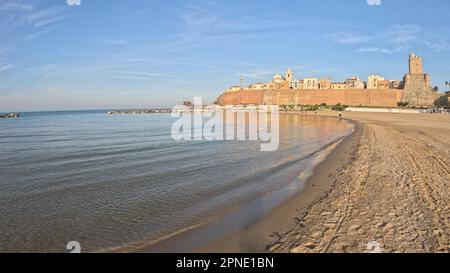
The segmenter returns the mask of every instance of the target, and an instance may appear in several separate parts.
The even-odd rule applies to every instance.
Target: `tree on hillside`
[[[445,108],[449,109],[450,108],[450,104],[449,97],[445,96],[441,96],[438,100],[436,100],[434,104],[435,104],[436,107],[441,108]]]

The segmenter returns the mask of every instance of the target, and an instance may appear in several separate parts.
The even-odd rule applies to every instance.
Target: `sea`
[[[70,252],[74,243],[80,247],[82,252],[132,251],[142,248],[149,248],[156,243],[160,244],[189,230],[193,230],[219,222],[223,219],[233,219],[229,229],[222,227],[220,232],[209,231],[203,243],[250,224],[291,196],[301,191],[307,178],[313,173],[314,167],[322,161],[333,147],[353,130],[353,125],[347,121],[310,115],[280,114],[280,144],[276,151],[267,152],[261,151],[259,141],[175,141],[171,135],[171,128],[176,119],[169,114],[123,115],[108,115],[106,111],[23,112],[18,119],[0,119],[0,252]],[[249,217],[229,218],[256,200],[264,209],[246,211]],[[202,245],[187,241],[183,242],[183,250],[191,250]]]

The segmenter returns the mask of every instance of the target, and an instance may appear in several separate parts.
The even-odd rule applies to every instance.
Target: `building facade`
[[[264,84],[262,83],[253,83],[255,84],[251,84],[249,87],[250,90],[260,90],[264,89]]]
[[[377,82],[377,89],[389,89],[389,80],[381,80]]]
[[[379,81],[383,81],[385,80],[384,77],[382,77],[378,75],[370,75],[368,78],[367,89],[378,89],[378,83]]]
[[[291,80],[289,83],[289,88],[292,89],[296,89],[296,90],[300,89],[304,89],[304,81],[302,80]]]
[[[331,84],[331,89],[340,90],[347,89],[347,84],[344,82],[334,82],[332,83]]]
[[[389,88],[392,89],[401,89],[403,86],[402,81],[396,80],[390,80],[389,83]]]
[[[264,84],[263,89],[266,90],[273,89],[275,88],[275,84],[273,82],[269,82],[269,83]]]
[[[345,81],[347,88],[352,89],[364,89],[365,87],[365,83],[358,77],[351,77]]]
[[[320,79],[319,82],[319,89],[325,90],[326,89],[331,89],[331,84],[332,82],[330,78],[326,78],[324,79]]]
[[[304,89],[318,89],[319,85],[318,83],[318,79],[316,78],[305,78],[304,81]]]
[[[243,89],[239,86],[234,86],[230,87],[227,91],[226,89],[226,92],[238,92],[242,90]]]
[[[294,79],[292,72],[290,68],[286,74],[286,78],[280,75],[275,75],[271,81],[267,83],[258,83],[251,85],[244,90],[239,86],[234,86],[230,88],[218,98],[217,102],[222,105],[261,104],[271,104],[286,105],[290,104],[307,105],[317,105],[324,103],[330,105],[343,104],[353,106],[390,107],[397,107],[403,105],[410,107],[420,108],[433,106],[435,101],[439,99],[439,95],[431,87],[430,75],[423,73],[423,59],[412,53],[409,57],[409,71],[404,77],[403,81],[389,81],[378,75],[372,75],[368,77],[367,90],[357,87],[362,87],[361,82],[356,76],[345,81],[347,82],[333,82],[329,79],[321,79],[320,81],[315,78],[307,78],[303,81]],[[313,90],[318,89],[330,89],[325,91]]]

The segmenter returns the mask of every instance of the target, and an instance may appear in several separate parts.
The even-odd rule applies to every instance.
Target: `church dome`
[[[282,76],[278,74],[276,74],[273,78],[273,82],[279,84],[283,83],[285,80],[286,79]]]
[[[226,92],[236,92],[241,91],[242,88],[239,86],[233,86],[229,88]]]

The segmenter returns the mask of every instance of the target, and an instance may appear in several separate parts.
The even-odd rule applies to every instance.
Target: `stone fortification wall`
[[[428,74],[407,74],[404,79],[404,90],[401,101],[404,103],[408,103],[408,107],[415,107],[419,108],[424,107],[428,107],[432,106],[439,96],[430,86],[430,78]]]
[[[399,89],[380,89],[375,90],[357,89],[335,90],[330,89],[326,90],[298,90],[288,89],[286,90],[263,90],[228,92],[221,95],[218,99],[218,103],[222,105],[254,104],[257,105],[267,104],[284,105],[318,105],[325,103],[328,105],[334,105],[339,104],[353,106],[384,107],[397,107],[402,98],[403,91]]]

